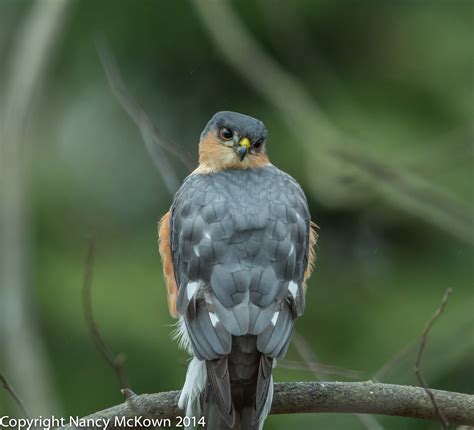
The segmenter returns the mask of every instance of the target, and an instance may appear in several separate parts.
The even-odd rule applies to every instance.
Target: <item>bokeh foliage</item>
[[[184,1],[80,1],[74,5],[23,143],[28,172],[33,258],[31,280],[38,303],[39,323],[54,370],[54,381],[66,414],[82,415],[122,401],[114,375],[97,353],[83,321],[80,292],[87,233],[97,231],[97,250],[93,296],[95,316],[104,336],[113,349],[128,354],[127,370],[133,390],[139,393],[177,389],[184,380],[186,357],[169,337],[173,321],[168,315],[156,240],[156,223],[172,201],[146,152],[137,129],[112,96],[94,46],[98,38],[105,38],[116,57],[131,94],[147,111],[166,140],[178,143],[196,159],[198,137],[208,118],[217,110],[236,110],[261,118],[270,130],[269,151],[273,162],[294,176],[307,191],[313,217],[320,226],[317,266],[308,290],[306,314],[296,325],[323,363],[360,370],[369,379],[388,360],[419,335],[448,287],[455,289],[446,311],[432,332],[423,363],[427,379],[433,387],[469,392],[474,391],[473,255],[471,245],[386,202],[381,194],[367,194],[350,181],[350,172],[337,170],[337,164],[322,175],[308,161],[319,154],[295,141],[293,132],[278,114],[216,50],[191,3]],[[294,1],[235,1],[234,7],[251,33],[283,69],[294,76],[339,131],[352,138],[343,143],[360,154],[371,153],[393,165],[411,170],[472,208],[473,29],[473,3],[469,1]],[[271,416],[265,428],[364,428],[353,417],[337,415]],[[30,8],[30,1],[0,1],[0,73],[17,26]],[[414,348],[384,375],[384,382],[416,383],[413,370],[415,355]],[[437,428],[435,424],[383,417],[379,422],[387,429],[414,429]],[[276,380],[312,379],[310,372],[277,368]],[[171,159],[180,178],[188,172],[179,160]],[[324,135],[312,128],[315,149]],[[292,348],[288,359],[301,360]],[[0,413],[7,407],[1,394]]]

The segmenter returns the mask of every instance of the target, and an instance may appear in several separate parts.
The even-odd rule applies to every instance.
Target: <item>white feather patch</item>
[[[191,343],[187,330],[184,319],[181,315],[178,320],[175,325],[176,325],[175,329],[172,331],[171,335],[172,339],[177,341],[179,348],[186,350],[189,354],[193,354]]]
[[[186,375],[186,379],[179,398],[178,403],[179,408],[185,411],[187,417],[195,417],[198,419],[202,414],[200,403],[200,394],[205,388],[207,381],[207,373],[205,361],[201,361],[194,357],[189,364]]]
[[[191,282],[187,284],[186,289],[187,299],[190,301],[198,289],[199,285],[198,282]]]
[[[288,288],[289,291],[294,298],[295,299],[296,299],[298,290],[298,285],[294,281],[290,281]]]
[[[262,430],[265,420],[267,417],[271,409],[272,404],[274,387],[273,380],[273,376],[271,376],[271,380],[269,386],[268,392],[264,407],[263,406],[262,413],[258,425],[258,430]]]
[[[271,320],[272,324],[275,326],[277,322],[279,315],[280,312],[278,311],[276,311],[273,316]]]
[[[219,319],[218,317],[215,313],[211,312],[209,312],[209,316],[213,327],[217,327],[216,326],[219,321]]]

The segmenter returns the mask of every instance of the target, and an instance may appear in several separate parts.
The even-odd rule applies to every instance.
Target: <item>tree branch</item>
[[[13,389],[9,383],[6,379],[1,373],[0,375],[0,384],[5,391],[9,394],[16,404],[22,413],[24,417],[28,418],[28,415],[22,401]]]
[[[29,277],[31,270],[29,262],[30,248],[33,236],[30,230],[31,220],[30,214],[29,175],[30,170],[29,159],[30,142],[26,139],[29,122],[33,116],[35,104],[47,78],[47,71],[59,43],[74,2],[65,0],[45,0],[28,3],[24,16],[15,32],[5,65],[5,75],[1,82],[0,107],[0,299],[0,358],[11,382],[20,392],[32,415],[57,413],[60,408],[53,384],[36,314],[36,292]]]
[[[443,411],[439,407],[436,399],[424,378],[421,372],[421,361],[430,331],[434,323],[443,312],[452,291],[449,287],[446,291],[441,304],[427,324],[422,335],[419,349],[416,360],[415,371],[417,378],[432,402],[434,408],[442,423],[442,429],[447,430],[449,425],[449,420],[444,415]]]
[[[94,318],[92,304],[91,291],[93,276],[95,249],[95,235],[89,238],[85,263],[83,285],[82,290],[84,314],[86,323],[89,331],[95,343],[97,348],[105,360],[115,372],[122,391],[129,387],[127,376],[124,367],[126,356],[122,353],[115,355],[106,343],[101,335],[96,322]]]
[[[348,206],[357,201],[367,201],[368,196],[380,197],[393,206],[474,245],[474,235],[472,209],[468,204],[412,171],[381,159],[353,138],[339,129],[323,111],[304,86],[269,54],[242,22],[230,1],[191,0],[200,20],[222,58],[251,84],[254,88],[279,114],[283,123],[303,147],[311,169],[311,185],[317,199],[333,205]],[[355,185],[348,192],[348,181],[340,178],[349,178]]]
[[[115,58],[104,38],[97,41],[97,51],[108,82],[113,94],[119,103],[139,129],[147,151],[151,158],[167,189],[172,197],[179,187],[180,181],[164,150],[176,156],[187,168],[190,172],[195,168],[194,163],[183,149],[176,144],[170,144],[162,137],[159,131],[143,108],[132,98],[125,84]]]
[[[274,398],[271,414],[310,413],[358,413],[375,414],[433,420],[438,422],[440,418],[428,396],[422,387],[405,386],[367,382],[292,382],[275,384]],[[179,390],[152,394],[132,395],[123,403],[87,416],[86,419],[110,419],[109,430],[118,429],[114,418],[132,418],[136,416],[141,416],[151,419],[163,419],[168,418],[172,420],[183,413],[177,406]],[[474,425],[474,395],[436,390],[431,390],[439,407],[448,421],[453,424],[466,425]],[[64,429],[71,429],[67,425]]]
[[[306,363],[311,370],[316,380],[321,380],[318,370],[312,363],[312,362],[316,361],[316,356],[304,337],[295,331],[294,330],[292,342],[295,348],[300,356]],[[353,416],[368,430],[383,430],[383,427],[380,425],[375,417],[368,414],[360,414],[358,413]]]

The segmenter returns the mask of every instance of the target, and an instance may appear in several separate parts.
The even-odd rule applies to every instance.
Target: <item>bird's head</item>
[[[216,171],[228,169],[243,169],[259,167],[269,164],[266,149],[267,130],[262,122],[252,117],[239,113],[227,111],[223,111],[215,114],[210,120],[201,134],[199,156],[200,165],[212,171]]]

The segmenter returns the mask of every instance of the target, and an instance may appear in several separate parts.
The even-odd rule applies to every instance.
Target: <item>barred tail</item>
[[[209,387],[204,391],[202,404],[207,430],[262,430],[266,418],[270,410],[273,394],[273,383],[271,379],[265,398],[263,410],[259,414],[255,407],[255,396],[256,384],[232,384],[232,397],[234,400],[234,420],[233,425],[229,425],[228,418],[224,419],[217,401],[213,398],[211,390]]]
[[[273,359],[260,353],[256,346],[257,336],[247,335],[233,337],[232,350],[229,355],[215,360],[210,360],[206,362],[208,382],[202,401],[203,410],[207,423],[207,430],[258,430],[262,429],[264,421],[269,412],[271,405],[273,390],[272,371]]]
[[[257,351],[255,336],[242,336],[233,338],[233,348],[231,354],[215,360],[202,361],[194,358],[189,365],[184,386],[182,390],[178,404],[188,417],[194,417],[195,421],[204,416],[206,430],[262,430],[265,419],[270,411],[273,394],[273,388],[272,371],[273,359]]]

